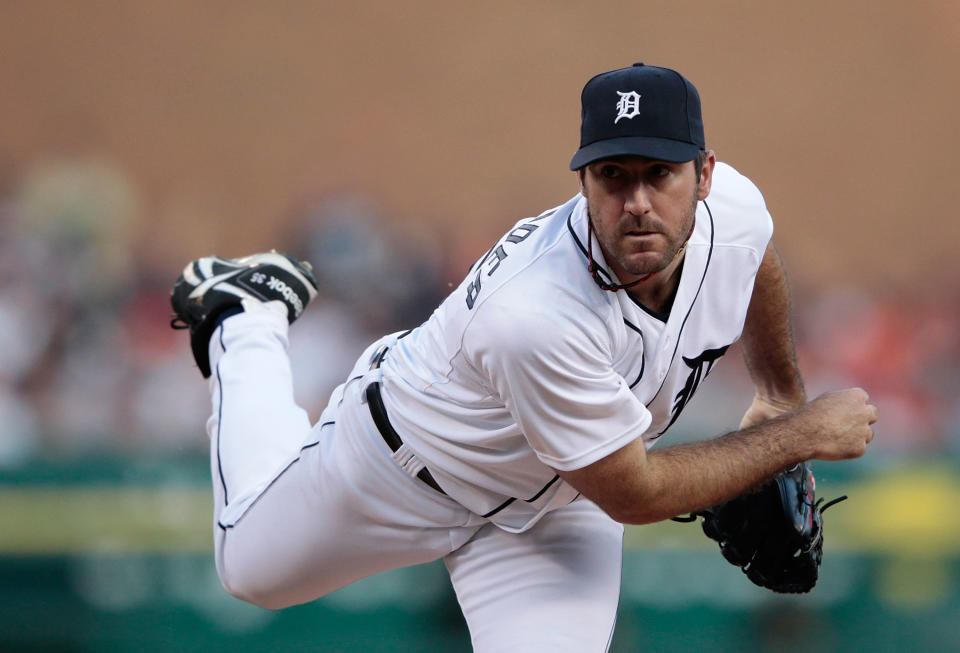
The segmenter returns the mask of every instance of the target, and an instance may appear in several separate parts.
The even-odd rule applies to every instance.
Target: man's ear
[[[585,194],[584,179],[585,181],[585,172],[586,168],[582,167],[576,171],[578,178],[579,183],[579,187],[581,194]]]
[[[703,200],[707,198],[712,186],[712,175],[716,162],[715,152],[712,150],[708,150],[704,159],[698,186],[698,200]]]

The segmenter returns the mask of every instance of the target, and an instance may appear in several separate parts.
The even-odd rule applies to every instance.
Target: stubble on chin
[[[605,257],[610,264],[611,257],[619,268],[634,276],[641,276],[662,271],[669,266],[685,243],[693,226],[698,201],[695,193],[679,235],[670,238],[666,249],[658,253],[642,248],[630,248],[627,244],[628,233],[635,230],[654,232],[661,237],[668,238],[661,222],[653,223],[649,220],[632,216],[625,217],[618,225],[612,240],[601,235],[596,226],[591,209],[587,207],[588,218],[594,226],[594,232],[603,249]],[[635,256],[644,254],[656,254],[652,261],[648,255],[644,261],[637,261]]]

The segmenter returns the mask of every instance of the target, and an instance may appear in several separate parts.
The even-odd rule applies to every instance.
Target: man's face
[[[673,163],[628,156],[600,160],[586,166],[580,178],[581,190],[587,200],[589,216],[606,260],[623,283],[634,278],[663,270],[671,263],[686,240],[693,226],[697,202],[706,198],[709,192],[715,156],[712,151],[707,153],[699,183],[696,177],[694,162]]]

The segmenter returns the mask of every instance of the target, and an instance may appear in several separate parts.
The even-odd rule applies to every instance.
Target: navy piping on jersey
[[[604,652],[609,652],[614,634],[617,620],[617,615],[619,612],[619,607],[622,593],[618,591],[617,606],[613,613],[613,618],[606,647]],[[619,562],[619,577],[622,578],[623,566],[623,557],[621,554]]]
[[[639,383],[643,376],[645,369],[645,355],[641,355],[641,369],[639,374],[635,381],[629,385],[629,388],[632,389]],[[623,320],[626,326],[631,329],[637,332],[640,336],[642,341],[642,332],[639,328],[628,321],[624,318]]]
[[[707,259],[702,277],[696,293],[684,318],[677,336],[676,343],[668,367],[671,367],[681,340],[680,336],[698,298],[709,269],[714,245],[715,226],[713,216],[708,204],[704,201],[710,221],[711,230],[710,235],[710,247],[708,251]],[[656,399],[662,389],[668,375],[665,375],[659,389],[650,402],[646,404],[649,407]],[[650,439],[651,441],[656,439],[666,432],[669,426]]]
[[[223,395],[223,387],[220,372],[220,363],[218,360],[217,369],[217,380],[220,391],[218,410],[217,441],[217,462],[219,475],[224,496],[224,505],[228,505],[228,495],[222,465],[220,452],[222,419]],[[219,341],[224,353],[227,352],[223,340],[223,327],[221,323]]]
[[[539,492],[529,499],[525,500],[527,503],[531,503],[535,501],[549,488],[559,479],[559,475],[555,475]]]
[[[555,475],[551,480],[532,497],[523,501],[528,503],[533,503],[538,499],[560,478],[559,475]],[[514,502],[517,498],[513,497],[507,500],[492,510],[482,516],[484,519],[490,517],[496,514]]]
[[[220,400],[218,410],[217,447],[217,462],[219,474],[224,493],[224,505],[229,504],[228,499],[227,490],[222,467],[220,451],[220,436],[222,424],[223,388],[220,373],[220,366],[218,361],[217,370],[217,378],[220,389]],[[298,456],[271,480],[267,487],[271,487],[292,465],[300,460],[300,456]],[[221,322],[219,341],[224,354],[226,350],[223,340],[223,332],[224,328]],[[300,450],[301,454],[305,449],[318,445],[319,441],[303,446]],[[335,423],[335,420],[329,420],[319,424],[320,428]],[[218,526],[222,529],[232,528],[233,526],[225,526],[218,521]],[[260,500],[257,498],[250,507]],[[260,496],[267,490],[265,489]]]
[[[301,460],[302,452],[307,449],[318,445],[320,441],[317,441],[303,446],[300,450],[301,455],[292,461],[277,474],[251,504],[247,508],[244,515],[255,505],[258,503],[263,496],[293,465]],[[234,527],[234,524],[229,525],[225,525],[218,521],[218,525],[223,531]],[[330,424],[335,422],[331,421],[323,424],[324,425]],[[236,521],[239,522],[243,515]]]
[[[218,408],[217,447],[217,460],[218,470],[224,494],[224,500],[225,506],[228,502],[228,494],[222,467],[220,453],[220,438],[222,423],[223,391],[222,381],[220,373],[220,367],[218,361],[216,372],[218,385],[220,389],[220,398]],[[223,321],[230,316],[243,312],[242,306],[234,306],[223,311],[216,319],[215,329],[220,327],[219,342],[224,354],[227,351],[223,340]],[[202,278],[199,262],[193,262],[194,270],[198,276]]]
[[[572,217],[573,213],[572,210],[567,219],[567,226],[578,248],[579,248],[585,259],[589,260],[589,256],[586,248],[581,241],[575,231],[572,224]],[[596,268],[599,274],[601,274],[609,284],[613,281],[612,277],[603,267],[596,263]]]
[[[517,499],[513,497],[507,500],[492,510],[481,516],[484,518],[488,518],[496,514],[514,502]]]
[[[654,311],[646,306],[628,293],[628,296],[633,302],[637,306],[650,316],[659,321],[665,323],[668,321],[670,315],[670,311],[663,313]]]
[[[631,295],[627,293],[632,302],[652,317],[662,322],[666,323],[671,312],[661,313],[655,312],[644,305]],[[584,256],[589,261],[589,253],[576,233],[572,225],[572,211],[567,220],[568,229],[573,237],[576,244]],[[613,280],[611,274],[606,271],[603,267],[595,263],[597,271],[605,277],[608,283],[612,283]],[[712,233],[711,235],[711,250],[712,248]],[[707,206],[705,200],[703,205]],[[711,217],[711,225],[712,223],[712,215]]]

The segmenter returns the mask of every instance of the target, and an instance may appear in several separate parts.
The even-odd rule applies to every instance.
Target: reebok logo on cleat
[[[293,306],[295,313],[295,317],[299,317],[304,308],[302,301],[293,289],[283,281],[271,275],[269,279],[266,283],[267,287],[283,296],[284,299]]]
[[[239,278],[238,282],[257,294],[266,301],[274,300],[276,294],[289,304],[294,312],[293,319],[299,318],[305,307],[302,300],[293,288],[286,282],[274,275],[259,271],[251,273],[247,279]],[[268,297],[262,288],[255,288],[254,286],[266,287],[271,293]]]

